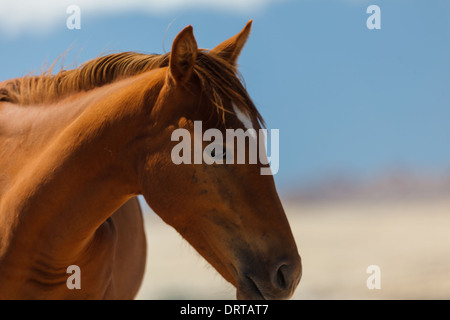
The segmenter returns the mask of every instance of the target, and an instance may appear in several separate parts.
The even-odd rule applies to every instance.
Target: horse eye
[[[219,153],[217,156],[217,157],[221,157],[220,156],[224,159],[226,158],[226,148],[224,147],[221,154]],[[211,152],[211,157],[216,158],[216,152],[216,148],[213,148]]]

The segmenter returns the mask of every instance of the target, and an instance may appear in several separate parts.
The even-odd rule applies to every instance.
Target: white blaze
[[[270,167],[264,167],[260,169],[262,175],[274,175],[278,172],[279,168],[279,129],[274,129],[270,130],[270,142],[271,140],[270,149],[270,156],[267,155],[267,129],[259,129],[259,140],[258,147],[259,151],[258,153],[260,162],[263,164],[269,164]],[[253,122],[249,115],[245,112],[240,110],[234,102],[232,105],[235,113],[237,117],[242,123],[246,129],[250,134],[250,136],[256,140],[258,134],[253,127]]]
[[[233,109],[237,117],[242,123],[246,129],[253,129],[253,123],[249,115],[243,112],[237,107],[235,103],[232,104],[233,108]]]

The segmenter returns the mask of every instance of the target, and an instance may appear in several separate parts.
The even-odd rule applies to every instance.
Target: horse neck
[[[20,168],[10,168],[12,173],[8,183],[9,187],[0,195],[0,257],[5,248],[20,248],[22,252],[43,252],[50,253],[54,256],[60,256],[67,252],[77,252],[108,217],[130,197],[139,192],[135,164],[138,154],[135,141],[140,134],[139,130],[144,127],[148,107],[139,97],[146,96],[147,81],[142,77],[127,79],[60,102],[57,108],[70,108],[79,101],[78,110],[72,111],[72,116],[64,120],[65,126],[56,125],[54,130],[45,129],[44,139],[31,129],[23,134],[30,140],[36,139],[39,146],[22,151],[28,160],[20,162]],[[35,233],[40,235],[40,242],[33,241]],[[2,137],[0,132],[0,145],[8,145],[8,141],[1,141]],[[49,119],[56,121],[48,110]],[[61,239],[57,244],[53,239]]]

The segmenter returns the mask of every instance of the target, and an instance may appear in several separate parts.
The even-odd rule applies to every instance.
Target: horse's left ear
[[[172,77],[177,85],[182,85],[190,78],[196,60],[198,48],[193,32],[193,27],[189,25],[182,30],[176,37],[173,42],[169,65],[170,73]]]
[[[218,55],[232,64],[235,65],[243,47],[244,47],[250,33],[253,20],[249,20],[243,30],[236,35],[225,41],[214,48],[210,52]]]

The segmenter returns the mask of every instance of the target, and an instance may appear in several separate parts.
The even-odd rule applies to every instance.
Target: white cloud
[[[44,33],[50,31],[57,26],[65,27],[65,22],[68,16],[66,12],[67,7],[71,5],[76,5],[80,7],[82,15],[86,13],[90,15],[105,15],[111,13],[144,12],[155,15],[185,8],[203,8],[241,12],[251,12],[266,7],[269,3],[281,2],[281,0],[0,0],[0,33],[12,36],[16,36],[25,33]]]

